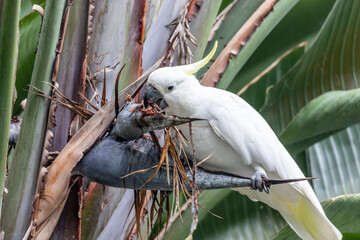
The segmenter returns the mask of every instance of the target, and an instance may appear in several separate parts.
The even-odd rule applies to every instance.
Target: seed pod
[[[160,156],[159,152],[151,141],[147,139],[142,139],[135,141],[128,142],[124,141],[120,142],[115,140],[112,136],[110,136],[98,143],[88,152],[74,169],[73,174],[77,174],[88,177],[89,179],[108,186],[141,190],[165,190],[169,191],[173,190],[173,170],[171,166],[169,170],[170,186],[167,180],[168,179],[166,167],[161,167],[157,174],[148,183],[144,185],[155,170],[154,166],[157,166]],[[196,183],[199,190],[224,188],[250,187],[250,180],[229,174],[206,170],[199,167],[196,174]],[[193,179],[189,167],[185,165],[185,170],[189,179]],[[169,155],[169,165],[172,165],[172,159]],[[190,190],[190,185],[185,181],[186,186]]]

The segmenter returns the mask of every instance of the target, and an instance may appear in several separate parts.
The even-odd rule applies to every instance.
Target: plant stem
[[[9,129],[11,117],[12,105],[12,96],[15,77],[17,58],[17,52],[18,42],[17,38],[18,32],[18,24],[20,12],[20,1],[6,0],[0,2],[0,70],[1,76],[0,99],[0,134],[1,138],[0,145],[0,218],[1,216],[2,203],[6,171],[6,167],[8,148],[8,143]]]
[[[29,226],[31,218],[32,206],[34,199],[41,157],[43,152],[43,148],[48,118],[49,100],[29,92],[27,104],[14,155],[14,161],[12,164],[7,181],[8,193],[4,199],[4,204],[3,213],[1,221],[1,229],[4,231],[6,239],[21,239]],[[48,83],[50,83],[53,70],[54,61],[56,57],[56,48],[59,38],[60,27],[66,0],[48,0],[46,4],[44,19],[41,31],[38,48],[31,80],[31,85],[41,90],[46,94],[50,94],[50,89]]]

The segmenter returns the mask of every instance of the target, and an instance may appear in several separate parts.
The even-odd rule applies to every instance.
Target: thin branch
[[[197,168],[199,166],[206,161],[211,158],[213,154],[211,152],[211,154],[196,164]]]

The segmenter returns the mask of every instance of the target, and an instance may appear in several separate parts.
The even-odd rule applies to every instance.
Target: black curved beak
[[[147,89],[144,96],[144,106],[147,107],[150,105],[157,104],[162,110],[166,108],[168,105],[164,98],[163,97],[156,89],[151,86],[147,86]]]

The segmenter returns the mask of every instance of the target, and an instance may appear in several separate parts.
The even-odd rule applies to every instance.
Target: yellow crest
[[[206,57],[199,61],[188,65],[178,66],[176,68],[180,69],[180,70],[189,75],[190,75],[194,74],[208,63],[211,59],[216,51],[218,43],[217,41],[216,41],[211,51]]]

